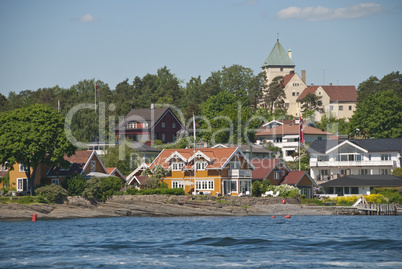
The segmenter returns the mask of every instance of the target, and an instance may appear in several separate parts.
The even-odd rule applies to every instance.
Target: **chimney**
[[[301,70],[301,78],[304,83],[306,83],[306,70]]]
[[[151,108],[151,110],[155,109],[155,104],[151,104],[150,110]]]
[[[291,49],[288,49],[288,55],[291,60],[292,58],[292,54]]]

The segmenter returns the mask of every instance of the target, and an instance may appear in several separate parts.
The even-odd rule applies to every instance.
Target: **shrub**
[[[139,190],[135,188],[131,188],[126,190],[126,194],[130,195],[134,195],[138,194]]]
[[[57,185],[51,184],[53,185],[49,185],[36,189],[36,194],[44,198],[44,200],[48,202],[49,203],[63,203],[63,201],[66,197],[68,192],[59,185]]]
[[[259,197],[261,196],[261,182],[259,181],[255,181],[252,185],[252,196]]]
[[[119,192],[123,186],[124,185],[121,179],[116,177],[110,177],[98,179],[98,178],[93,177],[87,181],[86,187],[82,194],[85,198],[94,200],[105,201],[110,197]]]
[[[385,187],[381,188],[374,188],[372,191],[372,193],[376,194],[380,194],[384,196],[387,199],[389,203],[397,203],[401,204],[402,202],[401,188],[396,188]]]
[[[62,187],[66,189],[68,194],[68,195],[75,196],[81,195],[85,188],[87,183],[87,179],[84,176],[80,175],[73,175],[65,178],[62,182]]]

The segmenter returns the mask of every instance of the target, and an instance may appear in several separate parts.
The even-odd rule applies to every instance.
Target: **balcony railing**
[[[252,176],[252,172],[251,170],[243,169],[230,169],[229,172],[229,177],[244,178],[251,178]]]
[[[354,167],[367,166],[391,166],[393,167],[395,165],[393,160],[389,160],[387,161],[310,161],[310,167],[351,167],[356,166]]]

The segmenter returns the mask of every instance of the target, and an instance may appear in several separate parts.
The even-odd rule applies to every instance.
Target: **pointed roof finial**
[[[277,32],[277,40],[279,43],[279,32]]]

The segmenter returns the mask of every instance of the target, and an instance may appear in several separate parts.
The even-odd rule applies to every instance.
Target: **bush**
[[[261,182],[259,181],[255,181],[252,185],[252,196],[259,197],[261,196]]]
[[[383,187],[381,188],[374,188],[372,191],[372,193],[376,194],[380,194],[384,196],[388,201],[390,203],[396,203],[401,204],[402,202],[401,188],[393,188],[387,187]]]
[[[100,179],[93,177],[87,181],[86,187],[82,194],[85,198],[94,200],[105,201],[110,197],[116,194],[120,191],[124,184],[120,178],[114,177],[109,177]]]
[[[87,180],[84,176],[80,175],[73,175],[65,178],[62,182],[62,187],[66,189],[69,196],[77,196],[82,195],[82,193],[86,187],[87,181]]]
[[[130,195],[134,195],[138,194],[139,190],[135,188],[131,188],[126,190],[126,194]]]
[[[63,202],[67,195],[67,191],[60,186],[61,185],[56,185],[52,184],[47,186],[41,187],[35,190],[36,194],[44,198],[44,200],[48,202],[49,203],[63,203]]]

